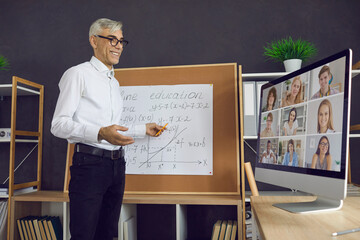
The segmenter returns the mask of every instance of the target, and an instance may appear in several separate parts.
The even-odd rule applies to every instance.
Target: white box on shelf
[[[11,132],[11,128],[0,128],[0,139],[3,140],[10,140]]]

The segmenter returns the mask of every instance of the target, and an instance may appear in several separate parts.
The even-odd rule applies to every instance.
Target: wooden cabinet
[[[220,214],[226,220],[238,220],[238,239],[242,239],[242,227],[243,223],[242,218],[242,201],[240,196],[232,196],[220,195],[216,196],[194,195],[176,195],[158,194],[154,195],[130,194],[125,194],[123,204],[121,215],[119,222],[119,235],[118,239],[121,240],[123,235],[122,222],[132,216],[137,220],[138,213],[137,206],[144,206],[148,204],[160,206],[169,206],[174,209],[174,214],[171,215],[163,228],[171,228],[171,222],[176,225],[174,234],[177,240],[188,239],[194,239],[188,231],[189,215],[189,208],[194,208],[198,209],[202,207],[213,208],[221,206],[228,206],[233,208],[235,219],[226,219],[227,216]],[[68,224],[69,224],[69,201],[68,194],[60,191],[39,191],[31,193],[15,196],[12,198],[11,219],[11,239],[19,240],[19,236],[16,224],[16,219],[30,215],[60,215],[63,224],[64,240],[70,239]],[[213,222],[210,228],[205,229],[199,229],[199,231],[207,231],[211,234]],[[200,221],[207,222],[206,215]],[[156,224],[152,221],[145,223],[148,225]]]

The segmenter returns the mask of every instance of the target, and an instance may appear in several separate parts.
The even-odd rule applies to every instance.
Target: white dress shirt
[[[110,70],[99,60],[93,56],[89,62],[82,63],[67,70],[62,77],[59,83],[60,92],[52,122],[51,131],[57,137],[66,139],[71,143],[81,142],[93,146],[108,150],[118,149],[120,146],[115,146],[104,140],[98,142],[98,135],[100,128],[115,124],[119,125],[123,108],[123,100],[120,93],[120,87],[118,82],[114,76],[114,69]],[[146,125],[136,125],[134,126],[126,126],[130,129],[125,133],[121,132],[121,134],[139,138],[144,137],[146,133]]]

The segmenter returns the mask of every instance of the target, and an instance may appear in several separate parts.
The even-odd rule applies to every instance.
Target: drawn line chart
[[[175,133],[174,137],[163,147],[159,150],[150,153],[150,149],[149,148],[147,160],[143,162],[139,165],[139,169],[140,168],[145,164],[150,162],[149,161],[153,158],[159,153],[163,151],[165,149],[176,139],[178,139],[176,138],[188,128],[183,128],[185,129],[181,130],[179,134]],[[150,137],[148,141],[148,147],[150,144]],[[148,156],[152,154],[153,154],[152,156]]]

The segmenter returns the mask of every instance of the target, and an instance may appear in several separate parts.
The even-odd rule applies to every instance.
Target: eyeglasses
[[[116,47],[118,44],[119,43],[121,44],[123,48],[128,45],[129,42],[127,40],[123,39],[118,40],[117,38],[111,38],[99,35],[94,35],[97,37],[109,40],[111,45],[111,46]]]
[[[330,144],[323,142],[322,143],[321,141],[320,145],[326,147]]]

